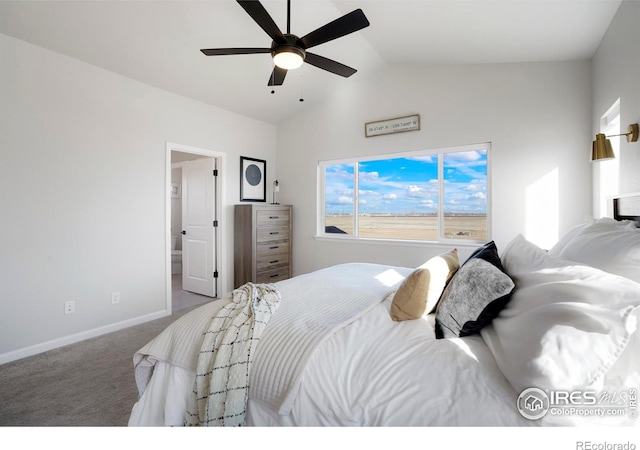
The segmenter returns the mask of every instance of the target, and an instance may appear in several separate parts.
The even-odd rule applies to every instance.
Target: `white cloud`
[[[379,179],[379,173],[375,171],[369,172],[364,171],[360,171],[359,174],[359,178],[362,180],[374,180],[374,181]]]
[[[482,155],[477,151],[467,151],[469,152],[464,152],[450,153],[446,155],[447,160],[453,160],[466,162],[471,161],[475,161],[481,159]]]
[[[337,198],[333,203],[338,204],[353,204],[353,200],[351,197],[341,196]]]
[[[414,157],[410,157],[406,159],[420,161],[428,163],[433,163],[437,162],[437,158],[438,156],[439,155],[435,154],[433,155],[429,155]]]

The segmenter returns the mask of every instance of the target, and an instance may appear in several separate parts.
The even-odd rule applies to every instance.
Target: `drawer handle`
[[[280,233],[278,232],[271,232],[268,234],[272,235],[276,235]]]
[[[272,261],[268,262],[271,264],[279,262],[279,260],[274,260]]]
[[[269,219],[279,219],[279,216],[270,216]]]
[[[280,247],[278,246],[274,246],[270,247],[270,249],[277,249]]]
[[[274,278],[279,276],[279,274],[273,274],[275,275],[271,275],[270,278]]]

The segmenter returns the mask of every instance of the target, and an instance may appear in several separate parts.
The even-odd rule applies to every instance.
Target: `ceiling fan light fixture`
[[[281,49],[275,50],[273,53],[273,60],[275,65],[283,69],[287,70],[291,70],[299,68],[303,64],[305,56],[305,52],[301,49],[296,47],[290,47],[288,46]]]

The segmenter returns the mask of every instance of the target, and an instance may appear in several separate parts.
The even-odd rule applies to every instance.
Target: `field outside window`
[[[367,159],[344,161],[329,161],[320,163],[320,190],[322,198],[319,228],[320,234],[327,237],[341,237],[430,241],[458,240],[483,241],[488,240],[488,144],[425,152],[419,152],[375,159]]]

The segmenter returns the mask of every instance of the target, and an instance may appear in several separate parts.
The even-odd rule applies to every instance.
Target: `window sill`
[[[484,244],[490,241],[490,239],[486,241],[456,240],[429,241],[413,240],[384,239],[355,237],[349,236],[339,236],[315,235],[314,237],[316,241],[323,242],[358,244],[374,245],[395,246],[426,247],[438,247],[449,248],[453,246],[461,248],[475,248]]]

